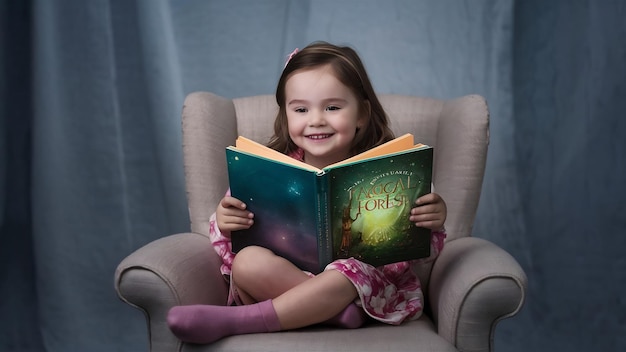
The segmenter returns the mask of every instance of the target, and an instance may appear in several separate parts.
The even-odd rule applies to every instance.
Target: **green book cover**
[[[276,160],[270,156],[264,156],[230,147],[226,149],[231,194],[246,203],[255,216],[255,223],[250,229],[232,232],[231,236],[234,253],[249,245],[262,246],[287,259],[302,269],[315,273],[322,271],[327,264],[337,259],[353,257],[375,266],[430,256],[431,230],[417,227],[409,219],[409,213],[417,197],[431,192],[433,149],[428,145],[410,149],[327,167],[322,170],[308,168],[302,163],[294,165],[284,160]]]

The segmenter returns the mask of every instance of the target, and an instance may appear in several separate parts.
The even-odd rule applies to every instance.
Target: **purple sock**
[[[227,336],[240,334],[270,332],[282,330],[271,300],[267,300],[255,304],[239,306],[223,306],[201,305],[177,306],[170,310],[167,317],[168,324],[172,332],[182,341],[200,344],[210,343]]]
[[[367,320],[367,316],[363,309],[359,307],[355,303],[351,303],[342,311],[332,318],[324,323],[344,328],[348,328],[352,329],[361,327]]]

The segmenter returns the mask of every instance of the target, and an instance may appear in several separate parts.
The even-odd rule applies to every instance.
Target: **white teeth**
[[[329,135],[311,135],[309,136],[308,137],[308,138],[313,139],[323,139],[329,137]]]

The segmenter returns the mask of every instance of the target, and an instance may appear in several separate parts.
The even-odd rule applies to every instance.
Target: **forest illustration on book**
[[[409,219],[410,210],[418,197],[431,192],[433,148],[422,144],[414,144],[412,134],[407,134],[342,162],[318,169],[243,137],[239,137],[235,147],[227,147],[226,152],[231,194],[244,202],[255,215],[255,223],[247,230],[234,231],[231,235],[234,252],[250,245],[263,246],[286,258],[302,269],[315,273],[322,271],[327,264],[337,259],[353,257],[375,266],[430,256],[431,230],[417,227]]]

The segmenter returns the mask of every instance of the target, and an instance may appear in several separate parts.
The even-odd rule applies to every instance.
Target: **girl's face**
[[[286,111],[289,135],[295,144],[304,150],[304,158],[305,162],[316,167],[321,168],[349,157],[352,144],[357,129],[364,121],[359,110],[359,102],[350,89],[336,78],[329,65],[314,68],[295,71],[287,80],[285,87]]]

